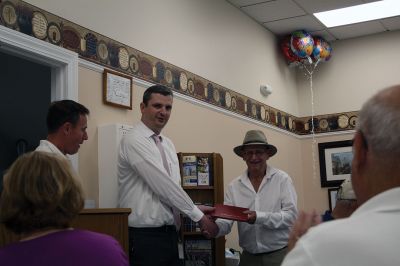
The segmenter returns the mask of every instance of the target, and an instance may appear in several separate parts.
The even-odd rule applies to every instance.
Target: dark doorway
[[[12,163],[17,157],[20,152],[33,150],[38,146],[40,139],[45,139],[47,134],[46,123],[46,115],[48,107],[51,101],[51,68],[19,57],[4,53],[0,51],[0,151],[0,176]]]

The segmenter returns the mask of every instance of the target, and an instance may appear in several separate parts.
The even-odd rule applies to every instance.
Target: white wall
[[[360,109],[362,104],[371,96],[380,89],[396,84],[400,84],[400,54],[399,50],[400,38],[400,31],[396,31],[358,38],[334,42],[332,43],[333,51],[331,60],[320,64],[313,76],[313,82],[315,109],[315,114],[323,114],[338,113],[346,111],[356,111]],[[300,116],[306,116],[311,114],[310,91],[310,86],[300,69],[297,76],[299,92],[299,104]]]
[[[298,98],[296,86],[295,71],[286,66],[277,46],[275,37],[255,22],[226,1],[220,0],[120,0],[116,1],[96,0],[72,0],[68,1],[56,0],[26,0],[31,4],[95,31],[199,75],[207,79],[278,109],[297,115],[298,111]],[[262,97],[259,92],[259,84],[270,84],[275,91],[267,98]]]

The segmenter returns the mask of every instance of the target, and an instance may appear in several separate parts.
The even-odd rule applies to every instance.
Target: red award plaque
[[[248,214],[243,212],[250,210],[247,208],[245,208],[227,205],[219,204],[215,204],[215,210],[211,213],[209,214],[213,217],[220,218],[231,220],[246,222],[248,221]]]

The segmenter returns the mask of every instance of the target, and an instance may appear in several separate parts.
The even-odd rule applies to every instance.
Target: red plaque
[[[243,212],[250,210],[247,208],[245,208],[227,205],[219,204],[215,204],[215,210],[209,214],[213,217],[221,218],[231,220],[246,222],[248,221],[248,214]]]

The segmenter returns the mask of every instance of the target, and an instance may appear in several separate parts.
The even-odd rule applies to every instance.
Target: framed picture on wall
[[[350,178],[351,172],[351,165],[353,156],[352,147],[352,140],[347,140],[343,141],[339,141],[323,143],[318,144],[319,155],[320,169],[321,187],[338,187],[342,182],[345,178]]]
[[[329,209],[332,213],[332,211],[335,207],[337,195],[339,188],[339,187],[335,188],[329,188],[328,191],[329,207]]]
[[[132,77],[127,75],[105,69],[103,73],[103,102],[108,105],[111,105],[116,107],[129,109],[132,110]]]

